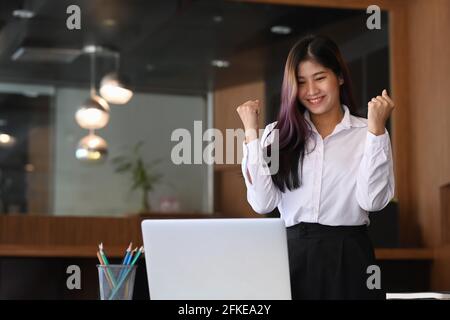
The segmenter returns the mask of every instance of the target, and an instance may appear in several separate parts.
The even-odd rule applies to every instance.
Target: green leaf
[[[129,172],[131,179],[131,185],[130,192],[140,190],[144,192],[148,192],[154,190],[155,185],[162,179],[163,175],[155,172],[155,167],[163,161],[160,158],[152,160],[149,162],[145,162],[140,152],[144,142],[140,141],[134,145],[128,154],[116,157],[112,160],[115,165],[115,171],[119,173]]]

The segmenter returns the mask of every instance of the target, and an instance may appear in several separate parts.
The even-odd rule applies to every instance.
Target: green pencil
[[[143,253],[144,249],[142,245],[139,250],[135,256],[131,263],[131,265],[134,265],[142,253]]]

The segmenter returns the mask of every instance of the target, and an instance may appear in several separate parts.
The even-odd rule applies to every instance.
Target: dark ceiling
[[[250,51],[272,49],[289,39],[294,39],[323,25],[361,15],[361,11],[323,9],[307,7],[285,6],[229,1],[201,0],[196,1],[178,0],[87,0],[83,1],[67,0],[32,0],[28,1],[0,0],[0,82],[11,82],[79,86],[87,86],[89,82],[89,59],[87,55],[81,55],[68,64],[55,61],[13,61],[11,57],[20,47],[53,49],[60,48],[81,50],[87,44],[101,45],[118,51],[121,55],[121,72],[128,76],[136,89],[144,91],[159,90],[164,91],[202,93],[217,85],[215,79],[221,71],[210,65],[213,59],[231,60],[236,56]],[[227,73],[236,73],[236,82],[244,74],[254,74],[271,61],[270,55],[262,59],[249,59],[238,65],[231,65]],[[74,4],[81,8],[81,30],[70,30],[66,27],[67,7]],[[97,77],[114,68],[113,59],[109,57],[97,57]],[[274,25],[286,25],[293,29],[290,35],[271,34],[270,28]],[[12,13],[17,9],[27,9],[36,13],[32,19],[15,18]]]

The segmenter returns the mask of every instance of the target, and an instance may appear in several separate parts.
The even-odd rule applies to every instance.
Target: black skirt
[[[368,278],[373,274],[366,270],[371,265],[377,265],[372,244],[368,235],[367,226],[325,226],[318,223],[301,223],[287,228],[288,246],[292,300],[307,299],[319,300],[326,299],[385,299],[385,293],[382,289],[369,289],[367,283]]]

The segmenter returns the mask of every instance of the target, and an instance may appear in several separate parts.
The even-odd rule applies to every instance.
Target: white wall
[[[172,189],[166,185],[158,185],[150,198],[152,207],[156,210],[159,204],[159,197],[165,195],[174,195],[178,197],[182,212],[205,212],[207,204],[207,165],[185,165],[177,166],[172,163],[170,156],[172,147],[177,143],[170,140],[172,131],[177,128],[187,128],[193,134],[193,120],[204,120],[204,131],[206,124],[206,100],[200,96],[182,96],[136,93],[127,105],[111,105],[110,122],[106,127],[95,132],[108,142],[109,148],[108,160],[102,164],[81,164],[75,157],[75,150],[79,140],[88,133],[76,124],[74,117],[77,108],[89,95],[90,91],[70,88],[58,88],[55,97],[55,158],[53,214],[58,215],[119,215],[139,211],[141,197],[139,192],[130,193],[130,177],[126,174],[115,173],[110,159],[126,151],[126,146],[131,146],[140,140],[144,141],[143,153],[148,160],[159,158],[164,160],[156,167],[164,175],[163,182],[173,184],[177,189]]]

